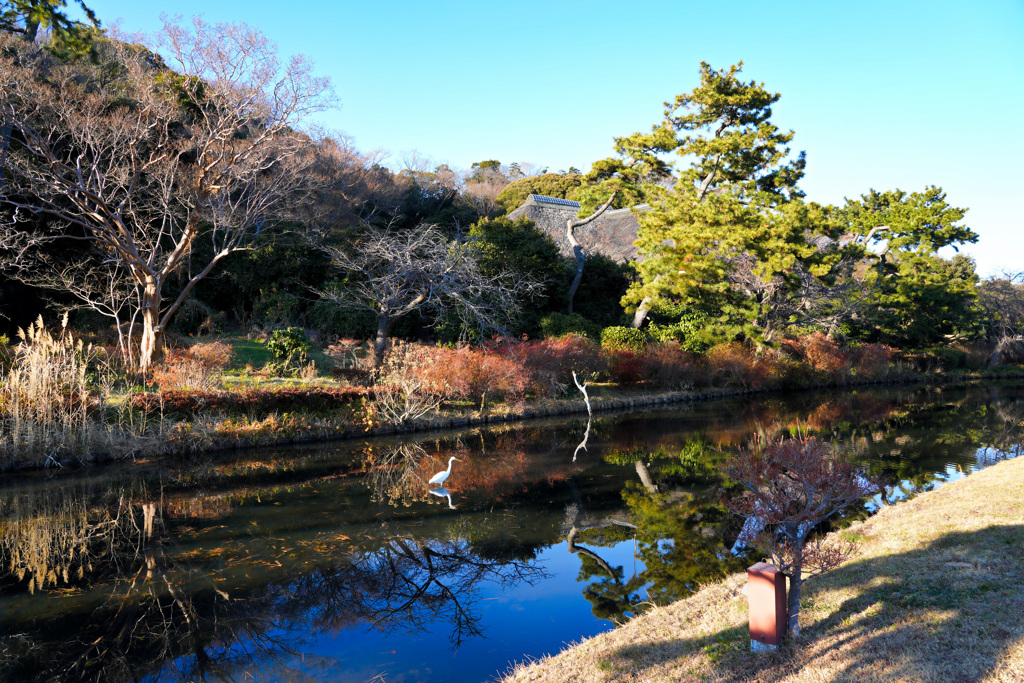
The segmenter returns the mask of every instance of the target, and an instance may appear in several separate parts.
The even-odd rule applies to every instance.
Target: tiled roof
[[[550,197],[542,195],[529,194],[527,198],[527,203],[534,203],[543,205],[547,204],[551,204],[562,207],[570,207],[578,211],[581,206],[579,202],[560,198]]]

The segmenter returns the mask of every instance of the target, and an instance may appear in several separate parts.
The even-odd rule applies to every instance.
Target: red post
[[[748,579],[749,624],[753,650],[777,648],[787,630],[786,599],[786,577],[773,565],[766,563],[757,563],[747,569]]]

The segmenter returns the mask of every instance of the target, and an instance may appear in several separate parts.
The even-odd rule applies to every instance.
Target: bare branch
[[[294,217],[315,198],[318,175],[304,173],[315,164],[317,141],[299,132],[304,118],[333,105],[335,99],[328,80],[313,75],[309,61],[299,57],[281,65],[273,43],[246,25],[210,24],[196,18],[189,29],[167,20],[159,42],[177,71],[170,71],[155,54],[120,41],[103,41],[99,63],[60,64],[29,48],[10,46],[0,61],[0,128],[10,129],[10,145],[3,146],[4,199],[26,219],[49,218],[50,233],[34,235],[38,245],[47,239],[85,239],[108,259],[116,260],[142,291],[140,307],[144,329],[141,359],[144,367],[159,357],[162,333],[191,288],[226,255],[245,247],[269,226]],[[163,299],[166,282],[191,260],[198,239],[209,240],[213,255],[168,303]],[[14,230],[0,227],[0,243],[8,242]],[[73,293],[84,290],[81,284],[69,288]]]
[[[799,634],[799,607],[801,582],[806,578],[835,568],[855,551],[854,547],[837,539],[808,541],[808,536],[818,524],[875,491],[878,486],[866,479],[858,467],[816,437],[773,441],[753,451],[743,451],[726,462],[723,471],[747,490],[745,496],[726,502],[733,512],[748,517],[738,542],[763,551],[790,580],[788,604],[789,627],[795,636]]]
[[[520,305],[541,284],[510,270],[490,279],[481,272],[475,244],[471,241],[460,243],[448,240],[435,226],[423,225],[414,229],[402,231],[369,227],[352,251],[331,245],[321,245],[336,267],[351,274],[348,281],[333,288],[317,291],[320,297],[344,308],[369,311],[377,316],[378,326],[375,344],[375,367],[382,362],[390,330],[395,321],[415,310],[426,310],[437,316],[449,314],[457,317],[466,331],[501,333],[519,313]]]

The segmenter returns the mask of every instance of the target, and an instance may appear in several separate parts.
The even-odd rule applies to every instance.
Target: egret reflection
[[[440,488],[433,488],[429,490],[429,493],[435,496],[445,498],[447,499],[449,509],[456,509],[452,502],[451,494],[446,488],[442,487]]]

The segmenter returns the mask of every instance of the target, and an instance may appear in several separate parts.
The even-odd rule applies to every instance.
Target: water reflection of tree
[[[568,551],[581,557],[581,566],[577,581],[588,582],[584,590],[584,596],[592,605],[592,612],[596,616],[619,624],[642,609],[643,601],[641,593],[644,583],[635,573],[631,579],[624,581],[624,567],[612,567],[597,551],[579,544],[584,541],[597,546],[608,546],[626,540],[636,528],[634,524],[618,516],[593,517],[587,514],[583,500],[574,482],[570,479],[569,484],[575,501],[566,506],[566,516],[564,528]]]
[[[86,502],[72,491],[52,491],[45,493],[28,493],[0,498],[0,563],[4,571],[4,579],[0,584],[6,589],[12,581],[24,586],[30,594],[47,587],[65,586],[86,580],[98,580],[107,573],[118,572],[125,556],[138,553],[142,547],[144,531],[152,530],[153,519],[151,515],[138,520],[130,513],[131,505],[125,495],[107,500],[100,515],[91,514]],[[118,565],[109,568],[100,558],[118,557]]]
[[[872,477],[888,483],[878,492],[884,504],[930,489],[946,478],[950,467],[963,473],[1013,455],[1021,439],[1021,422],[1024,417],[1024,402],[1016,394],[1011,398],[1003,397],[995,386],[963,392],[927,388],[905,398],[902,405],[890,409],[885,417],[874,422],[861,420],[836,426],[831,433],[834,441],[844,444],[855,456],[868,464],[868,470]]]
[[[364,465],[367,471],[367,480],[372,492],[372,500],[376,502],[385,502],[391,505],[409,506],[416,501],[427,500],[429,487],[426,482],[430,474],[424,476],[425,469],[434,460],[420,444],[410,442],[375,448],[371,446],[366,448],[363,454]]]
[[[57,541],[67,536],[94,538],[87,551],[89,565],[81,578],[72,572],[64,586],[77,589],[78,610],[54,602],[52,617],[27,621],[1,616],[2,631],[19,634],[0,638],[0,680],[103,680],[232,678],[241,671],[275,662],[280,666],[303,645],[308,634],[368,623],[385,632],[443,627],[456,647],[466,638],[480,635],[479,592],[487,581],[510,588],[545,576],[535,560],[490,559],[476,551],[461,528],[451,526],[441,538],[422,538],[404,528],[385,525],[356,544],[345,535],[294,541],[273,560],[253,561],[244,545],[222,545],[202,551],[182,552],[156,501],[133,502],[122,496],[123,506],[89,505],[66,499],[35,505],[38,515],[69,520],[66,525],[35,523],[36,535],[5,534],[5,561],[34,542],[80,555],[84,547]],[[28,581],[7,570],[3,581],[5,600],[15,599]],[[51,582],[42,582],[47,589],[33,599],[56,601]],[[50,552],[48,566],[71,562]],[[92,596],[104,596],[97,605]]]
[[[372,551],[360,554],[355,560],[349,573],[373,590],[362,591],[361,612],[384,633],[399,630],[410,633],[429,630],[432,624],[441,623],[449,625],[449,642],[457,648],[465,638],[481,635],[479,614],[474,607],[484,583],[495,583],[507,589],[522,583],[532,584],[546,575],[536,562],[504,558],[497,560],[477,554],[463,534],[454,531],[447,539],[420,539],[408,534],[393,537]]]
[[[628,485],[622,494],[637,529],[635,537],[637,554],[645,567],[639,578],[648,585],[647,594],[650,601],[661,604],[688,596],[704,584],[724,577],[741,568],[746,560],[729,551],[739,531],[738,524],[721,503],[723,483],[718,473],[718,465],[723,453],[698,434],[692,434],[671,448],[612,450],[604,458],[620,465],[644,463],[642,472],[638,469],[638,481]]]
[[[697,493],[679,491],[655,496],[637,488],[625,491],[624,496],[638,527],[637,552],[645,567],[641,577],[649,584],[647,591],[649,601],[662,605],[689,596],[703,585],[724,578],[741,569],[749,563],[746,557],[734,555],[729,550],[738,532],[737,524],[720,503],[717,492],[709,490]]]

